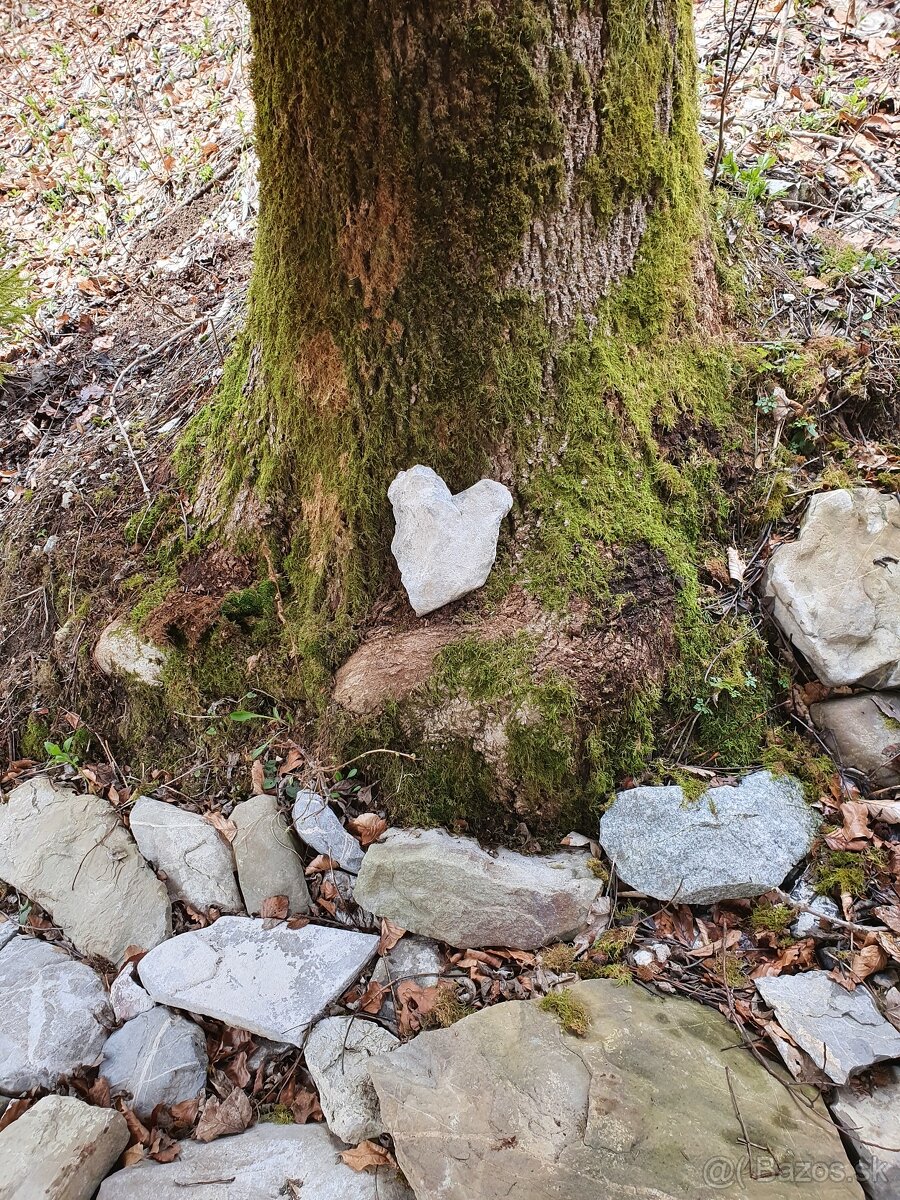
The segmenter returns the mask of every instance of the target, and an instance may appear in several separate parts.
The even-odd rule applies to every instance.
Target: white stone
[[[854,685],[875,688],[900,687],[900,496],[867,488],[821,492],[811,498],[796,541],[775,548],[763,578],[763,593],[772,603],[773,617],[822,682],[829,686]]]
[[[51,1095],[43,1098],[0,1133],[0,1199],[5,1200],[92,1200],[97,1188],[129,1141],[128,1127],[123,1116],[115,1110],[93,1107],[75,1098]]]
[[[170,1106],[198,1096],[204,1091],[208,1063],[204,1033],[196,1024],[160,1006],[155,1006],[152,1010],[138,1015],[110,1035],[105,1044],[99,1072],[109,1083],[112,1097],[126,1097],[139,1119],[147,1121],[158,1104]]]
[[[692,904],[711,904],[719,900],[752,897],[780,885],[794,866],[809,852],[819,824],[818,816],[805,802],[801,787],[794,779],[765,771],[746,776],[738,785],[712,788],[695,800],[688,800],[680,786],[638,787],[620,792],[600,821],[599,840],[623,881],[644,894],[661,900]]]
[[[282,895],[287,896],[290,914],[306,913],[309,907],[309,894],[302,860],[293,835],[273,796],[259,795],[234,806],[230,817],[237,828],[237,834],[232,844],[240,889],[247,912],[254,915],[259,913],[264,901],[271,896]]]
[[[214,907],[226,912],[239,912],[243,906],[234,871],[234,861],[230,846],[212,825],[197,814],[149,797],[141,796],[132,808],[130,819],[131,831],[143,855],[167,876],[169,890],[173,897],[182,899],[199,911],[205,912]]]
[[[96,972],[49,944],[22,936],[0,950],[0,1092],[18,1096],[36,1087],[51,1088],[78,1068],[97,1064],[113,1017],[103,982]]]
[[[819,938],[825,937],[836,928],[827,921],[823,922],[821,917],[831,917],[840,918],[841,914],[836,903],[828,896],[817,894],[813,885],[807,878],[800,878],[790,893],[791,899],[796,903],[806,906],[814,911],[800,911],[791,925],[791,935],[798,939],[810,937]]]
[[[129,946],[150,949],[171,934],[171,908],[164,886],[143,859],[110,803],[98,796],[80,795],[41,776],[13,788],[6,805],[0,805],[0,877],[46,909],[81,953],[121,963]]]
[[[98,668],[105,674],[120,678],[136,680],[151,687],[163,686],[162,672],[167,656],[158,646],[141,637],[121,620],[115,620],[105,627],[94,649],[94,660]]]
[[[307,1028],[357,977],[376,952],[379,939],[373,935],[312,925],[296,929],[250,917],[222,917],[207,928],[179,935],[147,954],[138,965],[140,980],[152,998],[164,1004],[213,1017],[261,1036],[302,1046]]]
[[[363,852],[359,843],[344,827],[324,798],[312,791],[304,790],[297,793],[292,812],[294,828],[301,839],[320,853],[326,854],[344,869],[354,874],[359,871],[363,860]]]
[[[444,969],[444,959],[436,942],[431,939],[413,935],[406,935],[399,940],[396,945],[379,958],[372,975],[372,981],[388,986],[409,980],[422,988],[435,987]]]
[[[336,1016],[321,1020],[310,1031],[304,1049],[306,1066],[316,1086],[326,1123],[333,1134],[344,1142],[355,1145],[365,1139],[378,1138],[384,1131],[380,1116],[378,1101],[368,1070],[368,1060],[371,1055],[387,1053],[400,1044],[399,1039],[376,1024],[359,1018]]]
[[[900,784],[900,726],[896,717],[888,716],[889,711],[900,714],[900,692],[885,692],[836,698],[811,705],[809,714],[817,728],[822,731],[830,749],[841,766],[855,769],[868,775],[873,786],[881,788]]]
[[[884,1068],[883,1079],[875,1077],[867,1086],[856,1082],[839,1088],[830,1106],[833,1117],[843,1132],[849,1136],[859,1156],[858,1174],[865,1184],[870,1200],[896,1200],[900,1193],[900,1066]]]
[[[17,924],[11,920],[4,918],[0,920],[0,951],[7,944],[15,938],[19,928]]]
[[[110,1000],[116,1020],[120,1022],[125,1022],[155,1007],[154,1002],[137,981],[134,975],[134,964],[128,963],[113,981],[110,987]]]
[[[188,1140],[181,1143],[181,1155],[175,1162],[163,1164],[144,1161],[109,1176],[101,1186],[97,1200],[285,1200],[408,1200],[413,1200],[412,1193],[395,1171],[357,1172],[342,1163],[338,1155],[343,1148],[321,1124],[284,1126],[262,1123],[238,1135],[204,1144]]]
[[[387,491],[393,508],[396,527],[391,549],[400,570],[402,581],[414,611],[420,617],[483,586],[495,561],[500,525],[513,503],[512,494],[503,484],[484,478],[458,495],[452,495],[445,482],[429,467],[418,465],[398,474]]]
[[[355,898],[365,909],[387,918],[408,931],[445,941],[459,949],[492,946],[529,949],[572,937],[586,924],[591,906],[600,896],[605,885],[588,870],[585,857],[563,854],[530,857],[503,849],[489,854],[472,839],[453,836],[439,828],[424,831],[392,829],[381,842],[370,845],[356,883]]]

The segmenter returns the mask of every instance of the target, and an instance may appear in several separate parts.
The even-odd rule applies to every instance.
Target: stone
[[[250,917],[221,917],[208,927],[176,936],[146,955],[137,966],[141,982],[155,1001],[222,1020],[228,1024],[271,1039],[303,1046],[307,1027],[354,981],[377,951],[378,936],[314,925],[296,929]]]
[[[6,805],[0,805],[0,877],[47,910],[81,953],[120,964],[129,946],[150,949],[171,935],[171,907],[164,886],[146,863],[110,803],[99,796],[79,794],[40,775],[12,789]]]
[[[154,1006],[150,1011],[139,1014],[109,1036],[105,1044],[99,1073],[108,1081],[112,1097],[125,1097],[139,1118],[147,1122],[157,1104],[169,1106],[197,1097],[204,1091],[208,1064],[205,1035],[196,1024],[160,1006]]]
[[[168,656],[155,644],[141,637],[121,620],[115,620],[104,628],[94,649],[93,655],[96,665],[104,674],[127,680],[134,680],[151,687],[160,687],[163,683],[162,673]]]
[[[392,1135],[399,1164],[417,1196],[431,1200],[627,1200],[671,1200],[726,1195],[748,1200],[861,1200],[862,1195],[837,1134],[819,1100],[811,1113],[793,1102],[780,1076],[739,1050],[741,1036],[720,1013],[688,1000],[661,998],[636,987],[623,988],[606,979],[573,984],[570,994],[586,1007],[591,1023],[584,1039],[565,1034],[558,1019],[534,1001],[511,1001],[488,1007],[444,1030],[426,1032],[369,1064],[386,1130]],[[800,1184],[776,1167],[786,1161],[827,1162],[834,1168],[824,1180]],[[754,1178],[748,1169],[744,1127],[754,1156]]]
[[[867,488],[819,492],[811,498],[796,541],[778,546],[771,556],[762,580],[763,595],[771,602],[773,618],[814,670],[820,681],[831,687],[851,685],[876,689],[900,686],[900,497]]]
[[[832,1115],[841,1130],[849,1137],[859,1158],[858,1175],[864,1183],[870,1200],[896,1200],[900,1193],[900,1067],[894,1065],[874,1074],[883,1074],[883,1079],[871,1079],[867,1087],[856,1081],[838,1089],[835,1098],[830,1105]]]
[[[834,1083],[845,1084],[851,1075],[875,1063],[900,1057],[900,1034],[879,1013],[868,991],[861,985],[852,993],[843,988],[822,971],[809,971],[795,975],[760,978],[755,981],[757,989],[768,1006],[774,1009],[779,1024],[793,1040]]]
[[[237,828],[237,834],[232,844],[239,884],[247,912],[256,916],[267,898],[278,895],[286,895],[291,915],[308,912],[310,900],[301,857],[293,835],[273,796],[259,795],[235,805],[230,817]]]
[[[415,1200],[396,1171],[380,1168],[375,1172],[355,1172],[338,1158],[342,1147],[321,1124],[292,1125],[260,1124],[238,1135],[203,1144],[189,1140],[181,1142],[181,1155],[175,1162],[162,1164],[145,1160],[109,1176],[100,1187],[97,1200],[219,1200],[290,1200],[291,1196],[320,1200]]]
[[[92,1200],[101,1181],[111,1169],[129,1141],[128,1127],[123,1116],[113,1109],[93,1107],[78,1099],[48,1094],[0,1133],[0,1197],[4,1200]]]
[[[11,941],[14,939],[19,930],[19,926],[11,920],[4,918],[0,920],[0,950]]]
[[[453,836],[441,829],[419,830],[392,829],[381,842],[369,846],[356,886],[355,898],[361,906],[414,933],[441,940],[461,949],[494,946],[531,950],[552,942],[570,939],[586,924],[591,906],[600,896],[605,885],[589,871],[584,857],[561,854],[529,857],[504,849],[489,854],[472,839]]]
[[[324,798],[312,791],[305,790],[298,792],[293,806],[292,817],[295,829],[301,840],[320,853],[326,854],[345,870],[355,874],[359,871],[363,860],[363,852],[359,843],[344,827]]]
[[[330,1131],[344,1142],[355,1145],[366,1139],[376,1138],[384,1132],[380,1117],[378,1101],[368,1072],[368,1060],[371,1055],[387,1053],[400,1044],[397,1037],[374,1023],[353,1017],[336,1016],[321,1020],[310,1031],[304,1049],[306,1066],[318,1091],[321,1108]]]
[[[484,478],[464,491],[453,496],[443,480],[429,467],[417,465],[408,470],[399,472],[387,490],[395,518],[395,533],[390,547],[399,568],[403,584],[416,615],[423,616],[483,586],[494,563],[501,522],[512,507],[513,497],[503,484]]]
[[[900,784],[900,692],[884,692],[867,695],[858,695],[827,700],[811,705],[810,715],[839,764],[867,774],[873,786],[881,788]],[[890,716],[888,712],[895,712],[897,717]]]
[[[134,975],[134,964],[128,963],[110,985],[110,1001],[117,1022],[125,1022],[154,1008],[154,1002],[137,981]]]
[[[790,871],[809,852],[819,824],[819,816],[805,802],[800,784],[790,777],[763,771],[746,776],[737,786],[721,786],[707,790],[696,800],[688,800],[680,786],[638,787],[620,792],[600,821],[599,840],[621,879],[634,889],[657,899],[688,904],[711,904],[720,900],[753,897],[781,884]]]
[[[107,1034],[114,1020],[102,979],[95,971],[47,943],[22,936],[11,942],[0,953],[0,1092],[18,1096],[37,1087],[50,1089],[77,1069],[98,1063]]]
[[[422,988],[432,987],[436,985],[444,969],[444,959],[436,942],[431,939],[407,934],[394,946],[379,958],[372,975],[372,980],[385,986],[409,980]]]
[[[166,875],[170,894],[185,901],[198,911],[206,912],[213,907],[226,912],[242,911],[243,904],[234,874],[234,860],[230,846],[212,825],[201,816],[147,796],[141,796],[133,806],[130,819],[131,831],[143,855]]]
[[[791,933],[794,938],[800,939],[810,937],[818,939],[828,936],[836,928],[827,921],[822,922],[820,917],[832,917],[841,919],[841,913],[837,905],[830,897],[817,894],[813,885],[807,878],[801,878],[790,891],[790,898],[797,903],[805,905],[816,911],[812,912],[800,911],[791,925]]]

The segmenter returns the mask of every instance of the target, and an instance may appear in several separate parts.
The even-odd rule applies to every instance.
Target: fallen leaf
[[[873,909],[874,915],[895,932],[900,933],[900,907],[896,906],[878,906]]]
[[[251,769],[251,785],[254,795],[266,794],[265,777],[264,766],[261,759],[256,759],[253,763]]]
[[[584,835],[577,832],[571,832],[558,843],[562,846],[577,848],[582,848],[590,845],[590,839]]]
[[[219,812],[204,813],[205,818],[229,843],[233,843],[238,832],[236,824],[231,820]]]
[[[319,854],[309,863],[305,870],[306,875],[329,872],[340,868],[340,864],[325,854]]]
[[[388,988],[372,979],[357,1000],[358,1011],[374,1014],[379,1012],[383,1006],[385,997],[388,992]]]
[[[386,918],[382,918],[381,927],[381,935],[377,951],[379,955],[383,955],[395,947],[407,931]]]
[[[220,1102],[214,1097],[208,1098],[193,1136],[200,1142],[210,1142],[220,1137],[240,1133],[249,1127],[252,1121],[252,1105],[246,1094],[240,1088],[235,1088],[226,1099]]]
[[[870,840],[873,836],[868,824],[868,811],[866,805],[858,802],[846,802],[841,805],[840,810],[843,822],[843,834],[848,841],[861,840]]]
[[[320,1122],[324,1119],[318,1096],[314,1090],[310,1089],[298,1093],[290,1106],[295,1123],[302,1125],[312,1121]]]
[[[31,1107],[36,1102],[31,1098],[24,1098],[11,1100],[0,1117],[0,1131],[6,1128]]]
[[[900,824],[900,801],[892,801],[882,802],[872,799],[864,799],[859,802],[864,805],[872,819],[891,824]]]
[[[356,1171],[375,1170],[380,1166],[396,1167],[396,1161],[390,1151],[379,1144],[366,1139],[355,1148],[346,1150],[340,1153],[340,1157],[344,1163]]]
[[[363,813],[358,817],[348,820],[347,827],[359,840],[362,847],[364,848],[379,840],[387,830],[388,824],[386,820],[374,813]]]
[[[260,918],[269,918],[283,920],[287,918],[289,914],[289,898],[285,895],[274,895],[264,899],[260,908]]]
[[[693,957],[704,958],[719,954],[732,948],[740,942],[743,935],[739,929],[734,929],[718,940],[689,950],[688,954]]]
[[[888,955],[879,943],[873,943],[863,947],[853,955],[850,965],[850,974],[856,983],[860,983],[870,975],[884,968],[888,961]]]
[[[135,1143],[127,1148],[121,1157],[120,1161],[123,1167],[134,1166],[145,1158],[145,1151],[143,1146],[139,1143]]]
[[[157,1128],[153,1133],[150,1146],[146,1151],[147,1157],[159,1163],[169,1163],[179,1158],[181,1150],[179,1142],[174,1139],[162,1130]]]

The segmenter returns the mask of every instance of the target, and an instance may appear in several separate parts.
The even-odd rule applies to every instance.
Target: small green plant
[[[13,342],[20,336],[29,318],[33,315],[36,305],[28,303],[28,287],[17,269],[0,270],[0,345]],[[0,361],[0,383],[9,368],[7,363]],[[4,252],[4,248],[0,245],[0,258]]]
[[[598,968],[595,977],[608,979],[614,982],[618,986],[627,986],[633,983],[633,975],[631,969],[626,965],[622,963],[615,963]]]
[[[541,1010],[556,1016],[565,1032],[577,1037],[585,1037],[591,1025],[589,1014],[584,1004],[574,996],[570,989],[566,988],[550,993],[543,998],[540,1003]]]
[[[74,734],[64,740],[61,746],[49,740],[44,742],[44,749],[52,766],[70,766],[77,769],[80,764],[76,744],[76,738]]]
[[[768,186],[766,173],[777,161],[775,156],[768,151],[758,155],[754,163],[748,167],[742,167],[732,151],[727,151],[722,157],[721,172],[724,177],[732,180],[743,192],[745,199],[755,203],[765,196]]]

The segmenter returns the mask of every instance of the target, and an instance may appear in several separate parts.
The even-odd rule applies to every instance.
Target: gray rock
[[[346,1143],[355,1145],[365,1139],[376,1138],[384,1132],[380,1117],[378,1102],[368,1071],[368,1060],[371,1055],[387,1053],[400,1044],[398,1038],[374,1023],[357,1018],[338,1016],[319,1021],[310,1032],[305,1045],[305,1062],[317,1089],[325,1120],[332,1133]]]
[[[104,1046],[100,1074],[108,1081],[112,1095],[126,1097],[139,1118],[146,1121],[159,1103],[169,1106],[200,1096],[205,1087],[208,1063],[205,1036],[196,1024],[160,1006],[155,1006],[152,1010],[138,1015],[109,1036]]]
[[[167,876],[169,890],[173,897],[184,900],[197,910],[205,912],[214,907],[226,912],[241,911],[243,904],[234,874],[234,861],[230,846],[212,825],[199,815],[143,795],[133,806],[130,819],[131,831],[143,855]]]
[[[359,843],[343,826],[324,798],[312,791],[300,791],[296,797],[292,812],[294,828],[301,839],[320,853],[326,854],[344,869],[355,874],[359,871],[363,858],[363,852]]]
[[[51,1095],[43,1098],[0,1133],[0,1197],[4,1200],[92,1200],[98,1186],[128,1143],[129,1133],[124,1117],[114,1110],[93,1107],[75,1098]]]
[[[93,970],[45,942],[19,937],[0,952],[0,1091],[17,1096],[37,1087],[50,1089],[78,1068],[98,1063],[113,1016],[102,980]]]
[[[104,628],[94,649],[94,660],[97,666],[104,674],[127,680],[134,680],[152,687],[160,687],[163,683],[162,673],[167,655],[158,646],[141,637],[121,620],[115,620]]]
[[[6,805],[0,805],[0,877],[46,909],[81,953],[120,963],[130,945],[148,949],[171,935],[171,909],[165,888],[143,859],[109,802],[94,795],[81,795],[39,776],[12,789]]]
[[[843,1131],[849,1135],[859,1157],[858,1173],[871,1200],[896,1200],[900,1193],[900,1067],[895,1066],[884,1069],[884,1080],[872,1081],[868,1087],[855,1083],[840,1088],[830,1106],[833,1117]]]
[[[737,785],[710,789],[694,801],[687,800],[680,786],[640,787],[620,792],[600,822],[599,840],[622,880],[648,896],[688,904],[710,904],[723,899],[753,897],[781,884],[792,868],[810,851],[820,817],[805,803],[799,783],[787,776],[777,777],[766,771],[747,776]]]
[[[512,495],[504,485],[486,478],[464,491],[453,496],[445,482],[429,467],[418,465],[398,473],[387,491],[393,509],[396,527],[391,549],[400,570],[402,582],[416,615],[422,616],[483,586],[495,561],[500,525],[513,503]]]
[[[191,1200],[288,1200],[293,1195],[319,1200],[413,1200],[412,1193],[395,1171],[356,1172],[338,1159],[342,1147],[322,1125],[284,1126],[262,1123],[238,1135],[206,1143],[182,1141],[180,1159],[166,1164],[144,1161],[109,1176],[101,1186],[97,1200],[185,1200],[186,1195]]]
[[[409,980],[423,988],[435,986],[444,970],[444,959],[436,942],[429,938],[408,935],[401,938],[397,944],[379,958],[372,975],[372,980],[385,986]]]
[[[179,935],[147,954],[138,965],[140,980],[152,998],[161,1003],[219,1019],[235,1027],[302,1047],[306,1029],[358,976],[377,951],[378,936],[312,925],[296,929],[255,918],[224,916],[206,928]]]
[[[760,978],[756,980],[756,987],[766,1004],[774,1009],[780,1026],[831,1080],[843,1085],[851,1075],[875,1063],[900,1057],[900,1034],[879,1013],[864,986],[849,993],[822,971],[809,971],[797,975]]]
[[[776,547],[763,576],[763,593],[772,603],[773,617],[826,686],[854,685],[876,689],[900,686],[900,497],[871,489],[861,488],[818,493],[811,498],[796,541]]]
[[[14,921],[3,918],[0,921],[0,950],[11,941],[14,939],[19,930],[19,926]]]
[[[438,828],[424,831],[394,829],[380,842],[369,847],[354,892],[358,904],[412,932],[445,941],[458,948],[493,946],[529,949],[572,937],[585,925],[591,905],[602,893],[604,884],[589,871],[584,858],[562,854],[530,857],[502,849],[490,855],[472,839],[455,837]]]
[[[800,912],[791,925],[791,936],[800,939],[809,937],[820,938],[825,937],[834,932],[835,927],[827,921],[821,922],[820,917],[841,918],[841,913],[836,903],[827,896],[817,894],[813,885],[808,879],[801,878],[790,892],[791,899],[812,909],[816,913]]]
[[[271,896],[286,895],[291,914],[308,912],[310,900],[301,857],[293,835],[273,796],[259,795],[234,806],[231,817],[238,831],[232,844],[240,888],[247,912],[254,915],[259,913],[264,901]]]
[[[749,1055],[735,1051],[740,1035],[718,1012],[683,999],[660,999],[637,987],[622,988],[603,980],[573,984],[572,994],[586,1006],[592,1023],[584,1039],[564,1034],[556,1017],[541,1010],[538,1002],[507,1002],[488,1007],[444,1030],[423,1033],[389,1054],[369,1060],[385,1128],[392,1134],[400,1165],[417,1196],[431,1200],[552,1200],[669,1200],[726,1196],[749,1200],[861,1200],[861,1193],[837,1135],[819,1102],[813,1114],[793,1103],[783,1083]],[[836,1168],[826,1179],[804,1185],[776,1172],[784,1161],[827,1162]],[[751,1144],[756,1179],[748,1172],[741,1120]],[[737,1117],[728,1085],[733,1089],[741,1119]]]
[[[133,964],[128,963],[113,981],[110,988],[110,1000],[116,1020],[120,1022],[128,1021],[142,1013],[148,1012],[155,1007],[154,1002],[135,978]]]
[[[809,709],[814,724],[824,733],[826,742],[841,766],[853,768],[868,775],[873,785],[886,788],[900,783],[900,723],[887,715],[879,703],[900,714],[900,692],[886,692],[870,695],[858,695],[833,699],[814,704]]]

